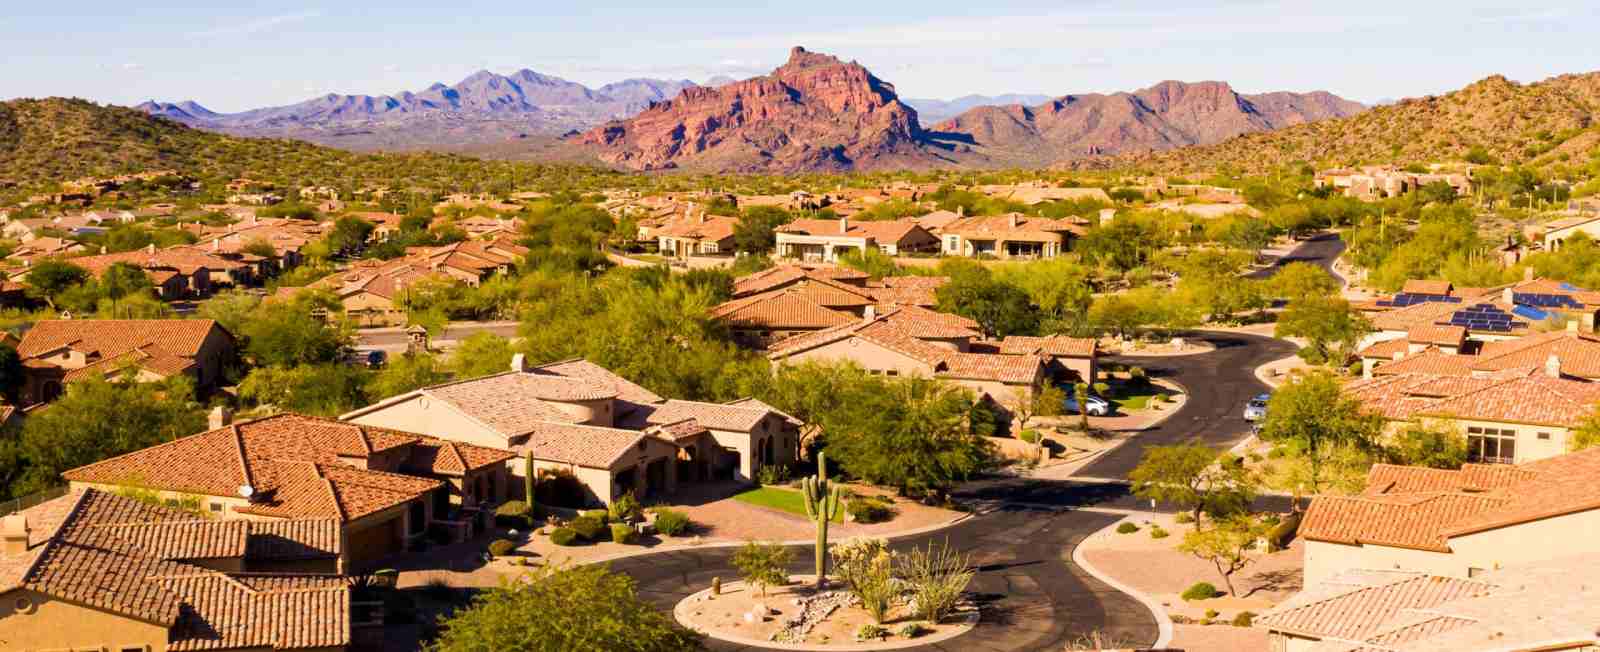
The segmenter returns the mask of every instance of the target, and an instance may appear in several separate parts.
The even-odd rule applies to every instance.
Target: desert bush
[[[861,626],[855,634],[855,640],[859,642],[876,641],[884,639],[889,636],[889,631],[881,626],[869,623]]]
[[[886,498],[875,496],[867,496],[849,500],[846,505],[846,510],[854,522],[867,524],[888,521],[893,515],[892,503]]]
[[[974,576],[969,557],[953,550],[946,541],[943,545],[935,546],[931,541],[926,549],[914,548],[902,556],[901,574],[910,590],[918,617],[933,623],[938,623],[952,611]]]
[[[595,509],[593,510],[587,510],[580,512],[580,517],[589,517],[595,519],[602,525],[608,524],[610,513],[607,509]]]
[[[1018,436],[1020,440],[1030,444],[1038,442],[1040,435],[1038,431],[1033,429],[1027,429],[1020,432]]]
[[[637,533],[632,525],[625,523],[611,523],[610,530],[612,541],[622,544],[631,544],[635,542],[637,538]]]
[[[1217,618],[1221,613],[1214,609],[1206,609],[1204,616],[1207,619],[1213,619]]]
[[[531,523],[529,506],[524,501],[509,501],[495,508],[495,521],[498,526],[510,528],[527,529]]]
[[[568,527],[561,527],[553,530],[549,536],[551,543],[560,546],[569,546],[574,544],[579,535],[576,531]]]
[[[761,467],[757,472],[757,480],[760,485],[765,486],[774,486],[786,483],[790,478],[790,470],[787,465],[769,464]]]
[[[1140,388],[1147,387],[1150,383],[1146,370],[1142,367],[1138,366],[1133,366],[1128,369],[1129,377],[1129,385],[1135,387]]]
[[[577,533],[577,535],[589,541],[598,541],[601,533],[605,526],[603,521],[587,514],[575,519],[569,524],[570,529]]]
[[[685,533],[690,529],[692,523],[688,516],[682,512],[672,510],[662,509],[656,512],[655,527],[656,531],[666,536],[675,537]]]
[[[1162,539],[1170,536],[1169,532],[1159,526],[1153,526],[1150,531],[1150,535],[1152,539]]]
[[[739,569],[744,580],[753,587],[757,588],[764,598],[768,587],[786,583],[788,579],[787,568],[793,558],[793,551],[780,544],[749,541],[734,554],[732,561],[735,567]]]
[[[1208,582],[1197,582],[1182,593],[1181,598],[1186,601],[1192,601],[1209,599],[1217,597],[1221,595],[1214,585]]]
[[[640,502],[633,494],[629,493],[614,501],[607,511],[609,521],[613,523],[634,521],[642,516],[643,508]]]
[[[1141,530],[1138,526],[1131,522],[1123,522],[1116,527],[1116,532],[1120,534],[1130,534]]]
[[[915,638],[927,633],[927,629],[919,623],[908,623],[900,628],[896,634],[903,638]]]
[[[883,623],[893,600],[899,594],[899,587],[894,577],[895,553],[889,550],[885,541],[881,539],[857,539],[833,547],[831,552],[837,575],[844,580],[852,593],[876,623]]]
[[[1193,523],[1195,519],[1192,514],[1185,512],[1181,512],[1176,515],[1174,521],[1179,524],[1186,524]]]
[[[488,544],[488,552],[491,556],[496,558],[505,556],[516,549],[516,544],[512,541],[504,539],[497,539]]]

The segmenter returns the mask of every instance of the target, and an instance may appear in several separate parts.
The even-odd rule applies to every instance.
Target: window
[[[1547,432],[1539,432],[1536,437],[1540,440],[1547,440],[1551,439],[1551,433]]]
[[[1474,426],[1467,429],[1468,456],[1470,461],[1484,463],[1494,463],[1509,464],[1515,462],[1515,430],[1479,427]]]
[[[1468,571],[1468,575],[1469,579],[1478,577],[1485,573],[1485,569],[1481,568],[1473,567],[1469,567]]]
[[[217,502],[213,502],[208,505],[211,512],[219,513],[223,511],[223,505]]]
[[[884,373],[888,376],[897,376],[899,375],[897,370],[888,370]]]

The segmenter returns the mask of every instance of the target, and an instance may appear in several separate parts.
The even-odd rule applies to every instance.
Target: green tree
[[[792,221],[794,217],[782,208],[771,206],[754,206],[743,210],[740,218],[734,227],[733,234],[736,251],[752,254],[761,254],[771,252],[776,242],[775,229]]]
[[[1280,267],[1267,283],[1267,291],[1273,296],[1293,302],[1311,298],[1327,297],[1340,289],[1339,283],[1323,268],[1315,264],[1303,262],[1294,262]]]
[[[22,430],[20,442],[21,454],[29,466],[14,492],[19,496],[61,484],[60,474],[67,470],[195,433],[204,429],[205,417],[202,407],[193,402],[194,390],[186,377],[161,383],[137,383],[129,377],[113,380],[91,376],[68,384],[65,394],[55,402],[29,416]]]
[[[417,389],[442,383],[451,377],[431,353],[409,353],[389,359],[384,367],[371,375],[366,387],[366,395],[373,401],[381,400]]]
[[[448,369],[457,378],[474,378],[507,371],[510,367],[510,363],[515,352],[509,339],[487,332],[478,332],[462,340],[450,354]]]
[[[1008,283],[994,279],[987,273],[957,275],[935,291],[938,311],[957,314],[975,320],[986,334],[999,338],[1015,334],[1027,335],[1038,331],[1039,315],[1029,296],[1024,290]]]
[[[20,356],[14,347],[8,344],[0,344],[0,394],[6,402],[12,405],[17,405],[21,389],[25,381],[25,371],[22,365]]]
[[[1292,302],[1280,316],[1275,328],[1275,336],[1280,338],[1295,337],[1305,338],[1309,343],[1300,353],[1301,357],[1313,364],[1343,365],[1354,352],[1356,345],[1374,326],[1343,298],[1308,296]]]
[[[1328,471],[1345,449],[1370,450],[1376,446],[1385,423],[1381,416],[1367,413],[1360,402],[1343,394],[1338,380],[1329,372],[1319,371],[1304,375],[1300,380],[1279,388],[1270,400],[1260,436],[1265,440],[1287,447],[1290,453],[1303,460],[1307,466],[1306,481],[1311,494],[1321,493],[1331,480]]]
[[[1224,517],[1246,510],[1258,493],[1258,481],[1244,466],[1220,450],[1197,444],[1147,447],[1139,465],[1129,474],[1134,494],[1144,499],[1168,503],[1191,512],[1199,529],[1202,516]]]
[[[245,322],[238,333],[245,341],[244,351],[257,365],[286,367],[304,364],[318,364],[336,362],[349,342],[350,332],[348,326],[332,318],[339,304],[324,292],[302,291],[293,300],[264,302],[252,318]]]
[[[1000,267],[993,273],[996,279],[1022,289],[1039,312],[1040,322],[1039,330],[1043,333],[1069,333],[1085,327],[1085,314],[1091,307],[1093,289],[1090,284],[1089,270],[1071,259],[1058,257],[1053,259]]]
[[[1397,464],[1442,469],[1459,469],[1468,459],[1467,442],[1460,432],[1447,428],[1433,428],[1413,426],[1392,436],[1386,448],[1390,460]]]
[[[876,249],[852,249],[838,255],[838,264],[867,274],[875,279],[899,275],[901,271],[894,258]]]
[[[202,303],[197,310],[200,317],[214,320],[231,334],[242,334],[245,324],[252,320],[263,301],[258,295],[244,290],[233,289],[217,293]]]
[[[130,263],[118,262],[108,267],[101,275],[97,282],[101,294],[111,303],[111,311],[115,315],[118,302],[125,298],[143,293],[147,295],[152,291],[152,283],[147,273],[141,268]]]
[[[338,363],[308,364],[289,367],[259,367],[249,372],[239,385],[240,398],[256,406],[269,406],[280,411],[288,411],[333,417],[368,403],[365,388],[368,373],[364,368]]]
[[[748,585],[758,589],[763,599],[767,594],[767,589],[771,586],[785,584],[788,580],[788,567],[794,558],[793,550],[777,543],[766,543],[753,541],[748,541],[733,555],[732,562]]]
[[[1238,514],[1218,522],[1211,528],[1203,530],[1197,528],[1187,533],[1177,549],[1211,563],[1224,581],[1230,596],[1239,597],[1231,580],[1232,576],[1255,561],[1249,554],[1259,540],[1267,534],[1268,528],[1263,522],[1249,514]]]
[[[969,418],[976,402],[969,392],[937,380],[914,377],[883,381],[883,385],[824,420],[827,447],[847,473],[876,484],[894,487],[902,494],[930,491],[942,498],[952,485],[994,466],[993,446],[970,427]]]
[[[372,222],[353,216],[344,216],[335,221],[333,228],[324,239],[331,253],[344,253],[357,251],[364,247],[369,237],[376,227]]]
[[[700,648],[699,636],[677,624],[672,617],[639,599],[632,579],[601,564],[571,567],[545,566],[517,579],[503,581],[500,587],[476,594],[468,608],[456,611],[441,620],[441,637],[428,648],[431,652],[540,652],[548,650],[604,650],[620,652],[689,652]]]
[[[46,300],[51,306],[55,307],[55,299],[68,290],[85,284],[91,277],[87,270],[71,263],[54,260],[44,260],[34,265],[24,277],[30,295]]]

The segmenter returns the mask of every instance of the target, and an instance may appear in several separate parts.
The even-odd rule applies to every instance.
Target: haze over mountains
[[[630,169],[698,168],[721,171],[844,169],[883,167],[1046,165],[1092,156],[1153,151],[1219,142],[1229,137],[1358,113],[1366,107],[1324,92],[1241,95],[1223,82],[1166,82],[1132,93],[1065,95],[1054,99],[1040,95],[967,96],[951,100],[901,100],[891,85],[859,64],[795,48],[786,64],[767,75],[744,80],[718,76],[701,85],[688,80],[630,79],[595,88],[525,69],[505,76],[481,70],[450,87],[438,82],[422,90],[391,95],[326,95],[295,104],[227,114],[213,112],[196,102],[145,102],[136,109],[202,129],[244,136],[293,138],[355,150],[447,149],[503,157],[595,160]],[[590,131],[556,142],[556,135]]]

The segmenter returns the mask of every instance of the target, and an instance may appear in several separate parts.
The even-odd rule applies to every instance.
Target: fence
[[[7,515],[27,509],[42,503],[65,495],[68,491],[69,486],[64,485],[7,501],[0,502],[0,515]]]

